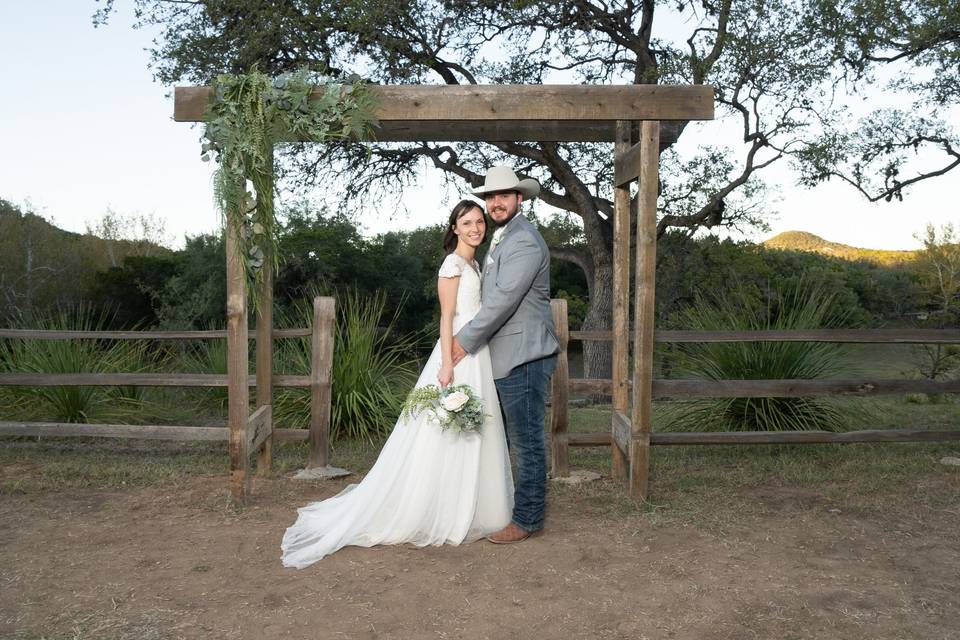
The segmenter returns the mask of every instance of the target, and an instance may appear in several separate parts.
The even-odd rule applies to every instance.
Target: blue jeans
[[[542,529],[544,525],[546,503],[546,454],[544,430],[545,405],[550,379],[556,365],[556,356],[546,358],[526,363],[515,368],[505,377],[495,381],[501,405],[509,447],[516,457],[518,468],[515,490],[515,503],[512,522],[527,531],[536,531]]]

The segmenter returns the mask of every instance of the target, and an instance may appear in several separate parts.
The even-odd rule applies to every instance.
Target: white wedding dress
[[[283,565],[300,569],[347,545],[368,547],[380,544],[410,543],[419,546],[473,542],[509,524],[513,506],[513,482],[504,429],[487,346],[474,355],[468,355],[455,367],[453,384],[469,384],[483,401],[488,417],[478,433],[452,433],[429,421],[423,412],[418,418],[399,419],[373,467],[359,484],[350,485],[334,497],[299,508],[297,522],[286,531],[281,544]],[[439,271],[439,277],[460,277],[454,321],[454,334],[480,309],[480,283],[476,263],[470,264],[454,252],[446,257]],[[441,358],[439,341],[422,371],[416,386],[436,385]]]

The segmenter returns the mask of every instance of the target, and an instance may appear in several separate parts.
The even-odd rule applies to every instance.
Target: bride
[[[480,272],[474,253],[485,237],[486,223],[480,206],[472,200],[462,200],[451,211],[443,246],[448,253],[439,270],[438,289],[441,310],[440,337],[415,386],[419,388],[428,385],[468,384],[482,401],[487,418],[478,432],[454,432],[442,429],[426,417],[426,412],[410,418],[400,417],[372,469],[359,484],[350,485],[334,497],[299,508],[297,521],[285,532],[281,546],[284,566],[302,568],[347,545],[364,546],[410,543],[418,546],[469,543],[499,530],[510,522],[513,505],[513,483],[503,423],[487,346],[452,366],[452,336],[480,310]]]

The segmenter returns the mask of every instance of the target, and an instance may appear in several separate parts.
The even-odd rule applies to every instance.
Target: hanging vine
[[[218,165],[214,178],[214,192],[217,205],[225,219],[227,231],[237,229],[237,245],[244,259],[247,287],[255,307],[259,304],[258,285],[263,280],[263,262],[270,258],[276,268],[278,261],[274,200],[274,176],[273,149],[275,144],[297,140],[320,142],[345,139],[368,139],[376,122],[374,98],[362,83],[340,83],[305,70],[270,78],[256,69],[245,75],[219,75],[213,83],[213,98],[207,110],[202,159],[206,161],[213,159]]]

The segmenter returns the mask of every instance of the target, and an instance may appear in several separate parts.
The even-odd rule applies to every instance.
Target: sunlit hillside
[[[788,231],[779,234],[763,242],[763,246],[776,249],[811,252],[853,261],[860,260],[887,266],[899,265],[908,263],[915,259],[917,252],[906,250],[887,250],[865,249],[828,241],[812,233],[800,231]]]

